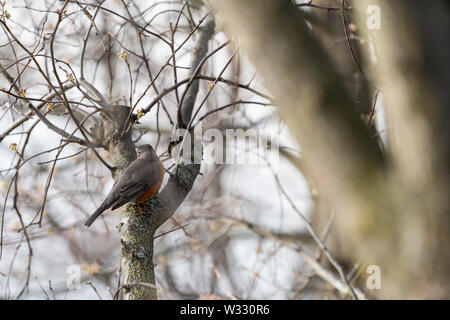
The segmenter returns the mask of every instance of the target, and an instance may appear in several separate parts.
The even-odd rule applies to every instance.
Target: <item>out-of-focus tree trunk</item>
[[[448,269],[450,253],[442,247],[450,241],[449,224],[450,203],[449,196],[449,130],[447,125],[449,93],[444,87],[448,80],[448,16],[448,5],[438,1],[433,4],[421,1],[382,2],[387,8],[381,7],[382,28],[377,34],[382,89],[386,96],[386,105],[389,115],[391,152],[384,154],[366,124],[361,121],[354,104],[328,55],[306,23],[304,13],[293,6],[291,1],[267,0],[218,0],[212,1],[222,19],[225,30],[237,37],[264,79],[266,86],[276,98],[282,115],[301,145],[308,178],[313,180],[337,212],[334,227],[341,245],[343,257],[355,262],[361,259],[367,264],[379,265],[381,272],[381,289],[370,293],[385,298],[449,297],[450,275]],[[361,16],[366,17],[367,5],[376,3],[355,1]]]
[[[450,80],[450,46],[449,42],[450,34],[449,3],[445,1],[426,1],[354,1],[359,14],[361,27],[375,13],[372,8],[380,8],[380,28],[369,32],[374,41],[378,56],[378,63],[372,66],[373,74],[377,73],[382,85],[388,124],[389,151],[393,164],[391,171],[391,183],[396,191],[391,196],[392,201],[396,201],[395,223],[386,230],[381,230],[377,233],[390,241],[378,247],[379,254],[375,257],[389,267],[386,271],[386,279],[380,295],[384,297],[430,297],[435,298],[450,297],[450,252],[444,248],[450,241],[450,132],[449,119],[450,94],[448,87]]]

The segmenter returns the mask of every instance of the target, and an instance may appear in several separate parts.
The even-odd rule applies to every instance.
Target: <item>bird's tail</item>
[[[84,225],[88,227],[106,210],[111,206],[105,200],[100,206],[87,220]]]

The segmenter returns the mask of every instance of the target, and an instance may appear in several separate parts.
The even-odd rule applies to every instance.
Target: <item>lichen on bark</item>
[[[154,285],[155,281],[153,260],[153,239],[155,231],[155,227],[154,218],[157,206],[148,205],[148,202],[157,202],[157,199],[152,199],[143,204],[143,214],[141,215],[134,203],[128,204],[122,211],[122,219],[118,228],[120,233],[121,245],[121,270],[122,280],[125,285],[123,291],[123,299],[130,300],[156,299],[156,289],[149,286],[138,285],[144,283]]]

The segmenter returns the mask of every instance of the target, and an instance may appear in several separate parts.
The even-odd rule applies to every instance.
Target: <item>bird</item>
[[[163,181],[165,169],[158,156],[150,144],[145,144],[140,146],[136,149],[137,153],[137,159],[130,163],[124,170],[115,183],[103,202],[98,208],[85,222],[85,226],[89,227],[103,212],[110,208],[114,210],[129,202],[135,201],[141,214],[142,214],[140,203],[155,195],[159,190]]]

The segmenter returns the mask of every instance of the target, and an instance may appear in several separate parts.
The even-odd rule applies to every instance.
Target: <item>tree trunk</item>
[[[121,245],[121,258],[120,262],[121,278],[121,297],[126,300],[140,300],[157,299],[157,294],[153,261],[153,249],[154,235],[157,228],[173,215],[189,193],[200,170],[200,164],[188,161],[179,164],[163,189],[156,195],[141,204],[143,211],[142,216],[134,203],[130,203],[123,207],[121,213],[121,222],[117,227],[120,233]],[[110,157],[115,169],[112,177],[116,180],[121,171],[129,165],[136,157],[135,147],[132,141],[132,128],[123,135],[119,134],[130,124],[126,122],[129,112],[129,107],[109,106],[110,118],[115,121],[106,121],[107,125],[101,130],[103,136],[108,138]],[[199,28],[199,37],[193,55],[191,70],[195,70],[200,62],[207,53],[208,43],[212,36],[215,26],[214,19],[211,17],[205,20],[204,26]],[[194,80],[188,91],[186,99],[181,108],[185,125],[189,122],[199,89],[198,80]]]
[[[378,45],[382,85],[386,95],[386,105],[395,128],[391,131],[390,153],[384,154],[366,124],[361,121],[354,104],[326,52],[306,23],[306,14],[293,6],[292,1],[268,0],[214,0],[214,4],[223,19],[225,30],[240,38],[240,42],[263,77],[267,88],[273,93],[279,104],[281,113],[300,144],[308,178],[314,182],[337,212],[334,227],[338,235],[344,257],[355,263],[361,259],[367,264],[377,264],[381,270],[381,289],[370,293],[383,298],[449,297],[450,279],[449,265],[450,253],[444,246],[450,241],[450,204],[449,189],[450,139],[448,120],[449,90],[444,88],[448,83],[448,5],[441,1],[353,1],[362,16],[360,28],[366,23],[368,5],[377,4],[381,9],[382,28],[379,32]]]

